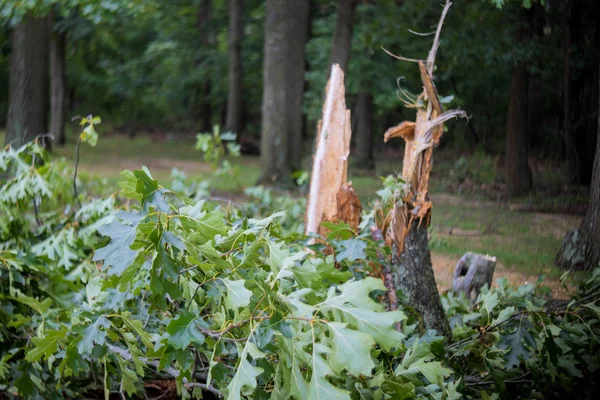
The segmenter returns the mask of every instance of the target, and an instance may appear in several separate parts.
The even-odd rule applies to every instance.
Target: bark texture
[[[53,135],[55,143],[60,146],[66,144],[66,138],[65,127],[67,115],[67,92],[66,69],[66,32],[53,32],[50,44],[50,85],[51,89],[50,104],[50,133]]]
[[[356,0],[339,0],[337,19],[333,40],[329,66],[333,64],[337,63],[346,74],[351,52],[351,47],[354,15],[355,13]]]
[[[394,286],[401,289],[408,299],[407,304],[415,310],[422,318],[419,325],[428,329],[434,329],[439,333],[449,337],[451,332],[438,292],[433,272],[426,227],[424,224],[420,226],[414,226],[405,237],[404,250],[394,261],[392,267],[393,272]]]
[[[556,258],[556,263],[560,266],[567,268],[575,268],[580,269],[591,270],[600,265],[600,114],[599,112],[598,120],[595,156],[592,173],[590,199],[586,214],[578,230],[569,232],[565,238]]]
[[[15,27],[12,33],[12,51],[10,59],[9,107],[7,125],[6,144],[18,147],[40,135],[48,132],[47,127],[48,91],[48,65],[49,35],[47,18],[39,18],[25,17],[21,23]]]
[[[506,189],[507,196],[512,197],[521,195],[529,191],[532,186],[532,174],[528,163],[527,140],[527,118],[528,114],[527,105],[529,74],[525,64],[521,63],[513,69],[511,84],[511,96],[508,113],[505,167]]]
[[[288,142],[288,152],[292,171],[300,169],[303,154],[302,147],[302,140],[304,129],[304,122],[303,103],[305,87],[305,81],[304,77],[306,69],[305,49],[308,40],[309,24],[310,0],[296,0],[293,2],[287,2],[287,6],[290,10],[291,14],[288,19],[288,33],[287,62],[289,70],[287,76],[289,91],[288,101],[290,102],[288,112],[288,126],[290,139]]]
[[[309,0],[299,0],[291,2],[283,0],[268,0],[266,5],[265,28],[264,85],[262,111],[261,146],[261,174],[259,182],[265,184],[290,185],[292,168],[298,163],[301,157],[302,123],[302,102],[304,87],[304,50],[308,29]]]
[[[199,97],[197,101],[195,113],[200,122],[200,132],[212,132],[212,108],[210,98],[212,86],[209,78],[200,84]],[[201,45],[205,48],[209,48],[211,45],[213,35],[208,26],[212,13],[212,0],[201,0],[197,16],[197,28],[199,32]]]
[[[242,115],[243,109],[242,86],[242,68],[241,45],[243,37],[243,27],[242,14],[243,0],[229,0],[229,72],[228,79],[229,83],[227,109],[227,113],[225,127],[227,131],[231,131],[236,133],[240,133],[242,129]]]
[[[364,90],[358,93],[356,101],[356,108],[357,118],[355,134],[355,142],[354,157],[356,166],[362,169],[372,170],[375,166],[373,154],[373,132],[372,128],[373,120],[373,98],[370,92]]]
[[[600,95],[598,82],[600,78],[595,59],[586,56],[579,46],[580,43],[588,43],[589,48],[598,48],[600,41],[600,29],[595,29],[595,34],[590,34],[587,22],[591,16],[597,15],[600,11],[600,2],[594,1],[576,1],[570,0],[564,2],[565,36],[563,53],[564,61],[564,128],[566,159],[566,170],[570,183],[577,185],[587,185],[591,183],[594,160],[594,151],[596,147],[596,135],[597,105]]]
[[[527,149],[528,143],[528,120],[529,74],[526,63],[519,61],[515,66],[512,73],[511,83],[510,100],[507,118],[507,130],[506,149],[505,168],[506,196],[513,197],[521,195],[529,191],[532,186],[532,176],[528,161],[528,153]],[[515,38],[517,43],[525,43],[530,36],[532,12],[524,9],[521,13],[521,23]]]

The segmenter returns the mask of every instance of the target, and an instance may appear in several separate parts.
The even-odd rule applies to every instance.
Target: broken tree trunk
[[[360,202],[351,184],[347,182],[348,157],[350,149],[351,129],[350,111],[346,108],[345,97],[344,74],[338,64],[333,64],[331,74],[326,90],[326,97],[323,107],[323,116],[318,125],[318,134],[306,211],[305,234],[325,234],[320,224],[325,221],[343,221],[349,224],[355,230],[358,226],[361,210]]]
[[[452,286],[452,290],[457,293],[464,292],[471,300],[475,300],[479,294],[482,287],[486,284],[489,289],[491,286],[496,264],[496,257],[468,252],[461,257],[456,266],[453,277]]]
[[[423,91],[419,98],[406,103],[417,109],[416,122],[406,121],[388,130],[383,137],[385,142],[398,136],[405,140],[405,148],[402,177],[407,184],[408,190],[389,212],[387,219],[389,223],[381,228],[387,243],[397,250],[392,256],[392,272],[395,288],[402,290],[408,300],[407,305],[420,313],[423,328],[434,329],[448,337],[451,333],[437,289],[433,272],[427,234],[427,228],[430,222],[432,205],[428,197],[428,186],[432,163],[433,147],[438,144],[443,133],[443,123],[452,117],[466,117],[466,112],[458,110],[443,111],[433,80],[433,73],[436,53],[439,45],[439,38],[444,19],[451,3],[446,1],[426,63],[397,56],[400,60],[418,62],[423,87]]]

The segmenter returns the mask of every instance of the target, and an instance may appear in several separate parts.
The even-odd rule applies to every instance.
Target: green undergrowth
[[[165,187],[146,168],[122,171],[118,193],[110,193],[100,181],[77,178],[73,189],[73,170],[67,161],[52,158],[40,147],[32,144],[0,153],[0,390],[9,398],[143,398],[146,380],[174,380],[180,398],[275,399],[362,399],[559,398],[578,392],[581,398],[592,398],[599,382],[595,380],[600,364],[600,309],[597,305],[600,269],[590,276],[568,304],[548,304],[550,290],[536,285],[513,287],[501,279],[494,290],[485,289],[474,301],[447,293],[442,300],[452,328],[452,337],[445,339],[424,328],[401,292],[396,293],[401,305],[398,310],[386,311],[385,287],[378,273],[390,262],[390,250],[372,237],[369,210],[357,232],[344,224],[328,224],[329,234],[313,245],[301,233],[304,206],[288,196],[257,186],[245,192],[251,202],[224,205],[207,191],[210,183],[187,184],[184,176],[176,173]],[[401,196],[392,195],[403,185],[391,176],[379,192],[381,208],[390,209]],[[91,144],[95,143],[94,119],[82,120],[82,137]]]

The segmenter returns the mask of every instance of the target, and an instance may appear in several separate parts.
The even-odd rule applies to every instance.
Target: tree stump
[[[488,288],[491,287],[493,275],[495,270],[496,262],[496,257],[469,252],[467,252],[461,258],[456,265],[453,277],[452,289],[455,293],[464,292],[472,300],[476,299],[479,294],[482,287],[487,284]]]

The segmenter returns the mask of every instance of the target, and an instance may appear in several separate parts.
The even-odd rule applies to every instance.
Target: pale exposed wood
[[[346,108],[344,80],[344,74],[339,65],[334,63],[326,90],[326,98],[323,106],[322,119],[319,123],[319,128],[312,172],[306,212],[306,234],[317,233],[322,233],[321,222],[342,220],[357,228],[360,215],[360,203],[351,185],[347,183],[348,158],[350,150],[351,128],[351,120],[350,111]]]
[[[388,129],[384,134],[384,142],[386,142],[393,138],[401,137],[405,140],[411,140],[414,138],[414,134],[415,122],[409,121],[405,121],[400,124],[394,127]]]

